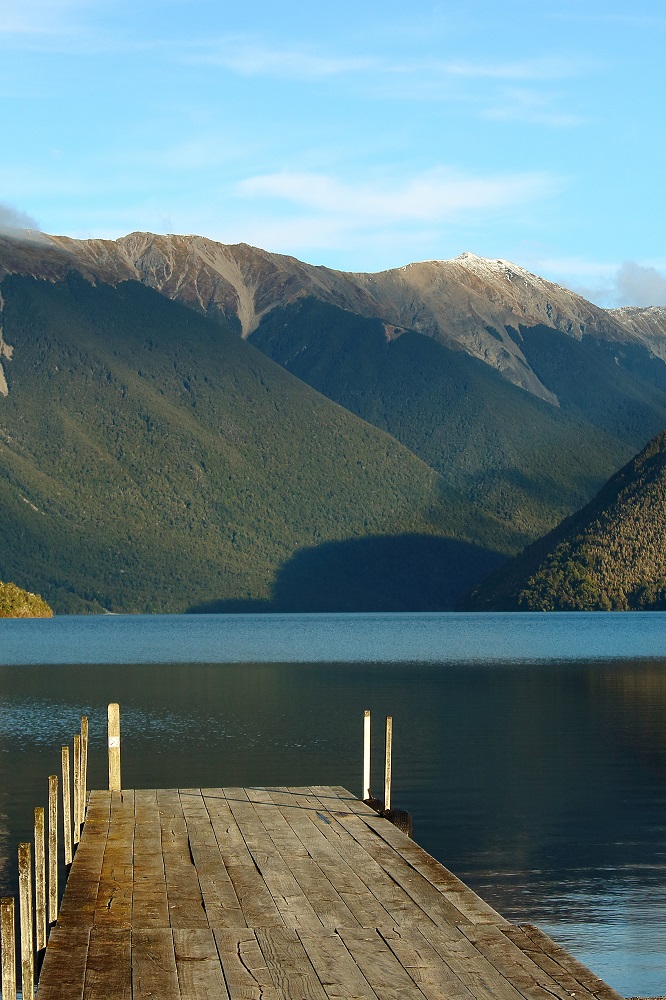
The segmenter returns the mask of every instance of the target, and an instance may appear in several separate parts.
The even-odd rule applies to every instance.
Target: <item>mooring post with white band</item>
[[[120,712],[118,703],[112,703],[108,705],[108,752],[109,786],[109,791],[121,791],[121,786],[120,737]]]
[[[369,710],[364,711],[364,742],[363,765],[363,801],[371,798],[370,781],[371,737],[371,714]]]
[[[386,812],[390,811],[391,807],[391,778],[392,756],[392,716],[386,716],[386,740],[385,763],[385,777],[384,808]]]

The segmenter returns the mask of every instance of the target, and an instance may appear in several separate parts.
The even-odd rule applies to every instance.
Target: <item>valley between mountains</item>
[[[225,246],[203,238],[135,233],[116,241],[0,237],[0,498],[0,578],[41,593],[56,611],[320,611],[452,609],[474,588],[482,607],[497,606],[483,583],[512,557],[590,502],[607,480],[666,427],[666,308],[605,310],[512,264],[464,254],[454,260],[424,262],[373,275],[337,272],[247,246]],[[499,586],[501,607],[531,606],[514,594]],[[630,607],[640,579],[609,605]],[[642,607],[660,590],[656,576]]]

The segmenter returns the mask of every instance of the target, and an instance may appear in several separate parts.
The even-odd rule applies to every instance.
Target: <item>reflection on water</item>
[[[15,844],[31,837],[32,807],[44,803],[47,775],[59,769],[60,746],[76,730],[81,710],[91,717],[91,788],[106,785],[105,720],[108,700],[122,703],[123,781],[126,787],[277,784],[342,784],[360,793],[362,712],[373,709],[377,789],[381,785],[382,719],[389,711],[394,717],[394,795],[396,804],[413,812],[416,839],[512,920],[530,920],[542,926],[625,995],[665,993],[666,967],[663,945],[666,922],[666,660],[539,663],[371,662],[303,663],[173,663],[0,667],[0,866],[0,893],[15,892]],[[421,629],[421,645],[443,641],[438,620],[429,640]],[[497,637],[500,649],[509,643],[507,634]],[[552,616],[537,616],[544,630]]]

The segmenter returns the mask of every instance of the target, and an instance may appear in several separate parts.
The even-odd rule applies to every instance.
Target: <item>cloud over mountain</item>
[[[666,305],[666,275],[655,268],[650,266],[645,266],[633,261],[625,261],[620,267],[615,277],[616,299],[619,305],[644,306],[659,306]]]
[[[0,202],[0,233],[5,235],[20,236],[22,232],[39,230],[37,221],[26,213],[4,202]]]

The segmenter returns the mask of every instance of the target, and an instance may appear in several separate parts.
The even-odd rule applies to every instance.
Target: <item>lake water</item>
[[[121,703],[124,786],[153,787],[276,784],[342,784],[360,795],[363,710],[373,710],[374,790],[381,792],[384,715],[394,715],[394,804],[413,813],[416,840],[512,920],[536,922],[624,995],[655,996],[666,989],[666,614],[458,615],[112,616],[0,621],[0,894],[16,893],[15,844],[32,836],[32,808],[45,802],[46,776],[59,770],[60,744],[71,739],[83,711],[91,717],[90,787],[105,787],[106,704]]]

